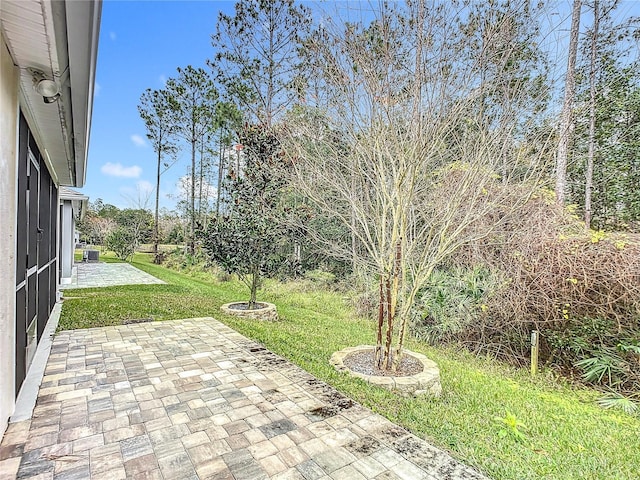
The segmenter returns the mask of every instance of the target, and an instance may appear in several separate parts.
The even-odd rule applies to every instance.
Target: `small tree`
[[[573,0],[572,19],[570,34],[569,53],[567,63],[567,71],[565,81],[564,101],[560,119],[559,134],[559,139],[556,157],[556,180],[555,191],[558,204],[563,205],[565,201],[566,179],[566,174],[569,149],[573,127],[573,117],[572,113],[575,90],[575,68],[577,53],[580,23],[582,0]]]
[[[305,194],[327,220],[337,221],[351,234],[355,245],[339,244],[332,238],[321,238],[345,259],[352,255],[355,266],[370,277],[377,276],[379,303],[376,346],[377,366],[391,370],[399,368],[408,323],[412,316],[418,293],[426,286],[434,270],[455,255],[463,246],[484,240],[498,226],[518,220],[512,216],[535,189],[545,162],[532,148],[536,143],[516,134],[523,121],[514,105],[522,104],[521,95],[532,96],[510,69],[503,73],[513,81],[509,95],[502,95],[500,108],[495,110],[492,123],[486,120],[486,110],[478,111],[478,69],[489,68],[474,45],[474,39],[451,28],[460,11],[445,5],[427,12],[425,1],[402,4],[383,3],[373,22],[342,25],[327,23],[307,43],[307,53],[314,68],[313,78],[326,101],[325,111],[311,106],[290,117],[287,152],[294,155],[297,189]],[[494,77],[498,84],[508,83],[502,73]],[[491,224],[478,225],[488,215],[494,220]],[[507,187],[523,183],[529,188],[513,189]]]
[[[175,124],[176,120],[169,99],[167,90],[155,90],[147,89],[141,96],[138,110],[147,130],[147,135],[157,156],[155,196],[155,213],[154,217],[153,246],[155,256],[154,261],[159,264],[158,254],[159,232],[159,199],[161,174],[171,165],[167,162],[163,163],[163,158],[175,156],[177,149],[175,143]]]
[[[133,231],[125,227],[119,227],[109,234],[106,239],[106,244],[108,249],[114,252],[119,259],[126,261],[131,259],[135,251],[137,244],[135,234]]]
[[[208,227],[203,236],[203,245],[212,260],[219,264],[229,273],[237,274],[250,290],[249,309],[255,308],[257,291],[261,284],[261,279],[276,270],[279,262],[278,247],[284,235],[283,219],[283,211],[281,207],[281,193],[286,183],[285,173],[287,169],[283,157],[279,141],[272,131],[262,127],[246,127],[241,136],[241,141],[244,147],[243,153],[244,167],[242,171],[228,178],[226,187],[229,194],[226,216],[215,219]]]
[[[178,68],[178,77],[169,79],[167,83],[167,90],[171,107],[177,121],[175,125],[175,134],[180,137],[189,145],[191,162],[190,177],[190,188],[188,209],[189,225],[189,252],[193,255],[195,248],[194,238],[196,227],[196,206],[195,201],[197,177],[198,170],[196,161],[198,148],[198,144],[204,136],[210,134],[214,124],[215,106],[218,99],[218,93],[209,74],[203,68],[195,68],[189,65],[185,68]]]
[[[78,228],[88,239],[91,244],[100,245],[104,251],[106,239],[117,227],[117,223],[114,219],[101,217],[95,211],[89,211],[83,220],[78,223]]]

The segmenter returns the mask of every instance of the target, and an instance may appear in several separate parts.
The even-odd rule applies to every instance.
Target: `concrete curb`
[[[260,304],[266,306],[262,308],[249,310],[247,309],[238,309],[232,308],[233,305],[244,304],[248,302],[231,302],[221,306],[221,310],[225,313],[230,315],[249,318],[256,320],[267,321],[278,321],[278,316],[276,307],[274,304],[266,302],[257,302]]]
[[[414,375],[406,376],[389,376],[367,375],[352,371],[344,363],[344,359],[351,354],[358,352],[369,351],[376,348],[370,345],[361,345],[354,347],[349,347],[334,353],[331,357],[330,362],[338,371],[342,371],[371,383],[405,395],[428,395],[436,397],[440,395],[442,390],[440,382],[440,376],[439,369],[436,363],[420,353],[412,352],[405,349],[403,353],[411,356],[423,364],[423,371]]]

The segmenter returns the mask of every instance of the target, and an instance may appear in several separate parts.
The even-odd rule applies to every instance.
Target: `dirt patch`
[[[367,435],[360,439],[345,445],[346,448],[353,453],[358,454],[357,456],[363,456],[370,455],[382,447],[381,443],[378,440],[371,436]]]
[[[373,349],[369,350],[356,352],[350,354],[345,357],[343,362],[346,367],[353,371],[364,375],[387,376],[391,376],[398,377],[415,375],[423,371],[423,364],[415,358],[407,354],[403,354],[399,367],[397,371],[392,371],[380,369],[375,365],[375,354]]]
[[[153,322],[153,318],[140,318],[138,319],[126,319],[122,321],[123,326],[124,325],[135,324]]]
[[[309,391],[315,394],[326,403],[336,408],[340,411],[348,409],[356,404],[349,398],[343,395],[332,387],[331,387],[324,382],[312,378],[305,382],[308,386]]]
[[[319,421],[335,416],[339,410],[335,407],[330,407],[324,406],[317,408],[313,409],[305,413],[305,414],[310,421],[315,422]]]

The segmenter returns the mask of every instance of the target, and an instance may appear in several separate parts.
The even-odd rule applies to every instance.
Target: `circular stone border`
[[[276,307],[274,304],[266,302],[256,302],[266,307],[254,309],[242,309],[232,308],[233,305],[244,304],[249,303],[245,301],[241,302],[239,301],[225,304],[221,306],[221,310],[225,313],[231,315],[265,321],[278,321],[278,316]]]
[[[406,376],[391,376],[369,375],[359,373],[348,368],[344,363],[344,359],[351,354],[360,352],[369,351],[376,347],[369,345],[361,345],[354,347],[349,347],[334,353],[331,357],[330,362],[339,372],[346,372],[353,376],[363,379],[369,383],[383,387],[393,391],[397,391],[404,395],[427,395],[435,397],[440,396],[442,389],[440,382],[440,376],[439,369],[436,363],[428,358],[424,355],[404,349],[403,353],[411,356],[420,362],[423,366],[423,371],[414,375]]]

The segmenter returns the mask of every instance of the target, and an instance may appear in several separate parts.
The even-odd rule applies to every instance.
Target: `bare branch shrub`
[[[490,349],[512,360],[528,358],[528,339],[533,328],[540,331],[544,340],[542,359],[569,366],[589,350],[589,346],[575,347],[573,354],[566,356],[552,340],[558,335],[564,335],[593,321],[606,323],[602,345],[615,347],[620,339],[636,337],[640,326],[640,245],[635,237],[592,231],[586,232],[577,217],[566,214],[554,204],[552,195],[540,194],[520,208],[517,216],[521,221],[514,225],[504,221],[504,228],[495,230],[484,242],[465,245],[454,260],[456,264],[467,268],[482,265],[500,278],[502,286],[485,300],[487,307],[468,328],[456,337],[476,349]]]
[[[464,8],[452,4],[418,1],[406,5],[382,3],[372,23],[339,25],[328,22],[306,45],[318,100],[312,107],[300,108],[286,119],[291,134],[285,143],[296,170],[296,186],[327,222],[338,222],[351,234],[351,243],[322,236],[327,230],[308,232],[331,247],[333,255],[352,260],[355,269],[378,283],[378,314],[377,357],[379,367],[394,369],[400,361],[408,322],[412,315],[416,298],[436,268],[466,245],[480,243],[513,216],[538,188],[548,157],[530,146],[548,142],[543,138],[527,138],[533,118],[513,106],[532,100],[532,90],[526,88],[525,77],[504,68],[524,62],[523,52],[510,48],[488,51],[495,38],[480,50],[472,33],[478,18],[469,14],[468,24],[461,24]],[[496,21],[496,31],[508,31],[517,12],[512,10]]]

